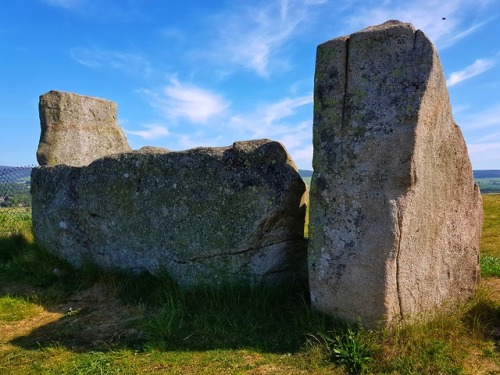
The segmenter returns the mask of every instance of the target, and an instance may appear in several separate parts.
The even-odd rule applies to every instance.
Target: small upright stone
[[[39,97],[39,112],[41,127],[41,135],[37,153],[37,160],[40,165],[50,165],[65,164],[73,166],[82,166],[90,164],[95,159],[111,154],[131,151],[123,131],[117,121],[117,107],[116,103],[103,99],[56,91],[51,91]]]
[[[318,47],[316,62],[313,135],[314,149],[308,260],[312,305],[320,311],[350,320],[361,319],[366,328],[401,320],[409,321],[416,315],[454,304],[473,295],[479,278],[479,243],[483,218],[480,192],[473,179],[471,165],[460,129],[453,120],[446,84],[437,52],[425,35],[410,24],[391,21],[327,42]]]

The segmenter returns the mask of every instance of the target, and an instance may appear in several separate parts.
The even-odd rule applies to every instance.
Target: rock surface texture
[[[305,278],[307,246],[303,234],[305,207],[300,203],[306,188],[286,150],[280,143],[267,140],[236,142],[232,147],[216,148],[200,148],[179,152],[156,148],[145,148],[138,152],[124,153],[101,158],[85,167],[74,167],[63,165],[35,168],[32,173],[33,227],[37,242],[79,267],[88,261],[104,268],[157,273],[165,272],[182,285],[216,286],[223,281],[270,285]]]
[[[391,21],[318,45],[315,77],[313,141],[314,145],[314,173],[312,179],[308,262],[312,304],[320,311],[353,321],[361,319],[366,327],[374,327],[401,320],[409,321],[418,314],[452,305],[473,295],[479,278],[479,243],[482,224],[482,201],[478,187],[474,183],[471,166],[461,131],[453,120],[446,84],[438,56],[433,45],[421,31],[406,23]]]
[[[95,159],[111,154],[131,151],[120,125],[117,122],[117,107],[116,103],[103,99],[56,91],[51,91],[39,97],[39,111],[41,127],[41,136],[37,153],[37,158],[40,165],[52,165],[65,164],[73,166],[82,166],[90,164]]]

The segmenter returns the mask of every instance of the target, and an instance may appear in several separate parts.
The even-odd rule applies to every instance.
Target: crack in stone
[[[214,258],[225,256],[231,256],[244,254],[260,249],[280,244],[292,243],[296,242],[293,240],[289,240],[287,241],[283,241],[271,243],[264,246],[246,248],[246,249],[234,252],[220,253],[216,254],[212,254],[186,259],[186,262],[197,262],[201,260],[209,259]]]
[[[404,320],[404,316],[402,304],[402,300],[400,280],[400,260],[401,248],[403,228],[403,218],[402,211],[398,203],[396,203],[397,213],[398,237],[397,249],[396,258],[396,283],[397,293],[399,308],[399,314],[401,319]]]
[[[259,248],[250,248],[238,252],[232,253],[216,254],[203,257],[198,257],[184,260],[180,259],[169,258],[170,261],[177,264],[186,265],[190,263],[197,263],[203,266],[213,270],[219,270],[212,265],[204,263],[200,263],[199,260],[214,258],[222,256],[234,255],[243,254],[252,250],[256,250]],[[232,271],[230,270],[224,270],[224,274],[228,275],[232,275],[256,278],[254,277],[265,276],[286,272],[290,272],[290,268],[286,267],[279,268],[273,268],[261,273],[245,273],[240,269]],[[294,243],[293,239],[288,241],[280,242],[273,243],[266,246],[266,247],[275,245],[279,244]]]
[[[345,42],[346,53],[345,56],[345,62],[344,81],[343,98],[342,111],[341,126],[341,130],[344,130],[346,126],[345,121],[346,121],[345,117],[346,109],[346,104],[348,96],[348,80],[349,58],[349,44],[350,38],[347,38]]]

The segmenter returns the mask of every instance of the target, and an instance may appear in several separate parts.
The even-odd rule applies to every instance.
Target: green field
[[[475,181],[479,186],[481,190],[481,193],[485,194],[488,193],[500,193],[500,177],[493,177],[489,178],[475,178]],[[306,184],[310,186],[311,182],[311,177],[302,177]]]
[[[483,256],[491,256],[500,258],[500,194],[485,194],[483,197],[484,217],[483,230],[481,241],[481,252]]]
[[[356,373],[401,374],[497,374],[500,370],[499,336],[500,328],[500,195],[484,195],[485,221],[482,243],[481,268],[490,276],[483,281],[475,298],[450,314],[436,315],[427,322],[405,327],[397,326],[379,331],[367,331],[356,325],[350,326],[315,312],[310,308],[307,290],[297,290],[284,287],[276,289],[226,287],[218,291],[202,289],[188,291],[179,288],[166,277],[134,276],[105,273],[90,267],[77,271],[39,248],[34,240],[25,217],[14,212],[11,219],[16,223],[17,233],[0,234],[0,374],[309,374],[341,374]]]
[[[491,178],[475,178],[476,183],[478,184],[480,188],[482,193],[500,193],[500,177],[495,177]]]
[[[30,225],[31,219],[31,207],[0,207],[0,236],[4,236],[16,233],[17,232]]]

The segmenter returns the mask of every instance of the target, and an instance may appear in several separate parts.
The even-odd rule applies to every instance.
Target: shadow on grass
[[[273,353],[291,353],[303,349],[309,334],[338,328],[342,324],[312,311],[309,305],[307,286],[282,286],[277,288],[245,287],[238,285],[227,285],[217,290],[203,289],[187,290],[179,287],[167,277],[153,277],[147,274],[133,276],[120,273],[103,273],[91,266],[79,271],[50,255],[25,236],[20,235],[0,239],[0,296],[8,295],[26,299],[43,306],[47,313],[52,313],[52,320],[40,326],[33,325],[33,329],[28,335],[13,337],[9,343],[27,349],[37,349],[56,346],[63,346],[75,351],[107,350],[120,348],[194,351],[217,349],[241,349],[245,348]]]
[[[266,353],[297,353],[310,345],[310,339],[333,334],[333,344],[337,345],[336,337],[355,337],[363,342],[363,337],[349,331],[353,328],[313,311],[310,307],[306,285],[274,288],[250,288],[230,284],[218,290],[199,289],[187,290],[180,288],[167,277],[153,277],[147,274],[132,276],[119,273],[102,273],[92,266],[78,271],[47,253],[28,238],[19,236],[0,240],[0,295],[16,296],[42,305],[53,318],[33,326],[29,334],[12,336],[9,343],[28,350],[36,350],[54,347],[63,347],[75,352],[110,351],[124,349],[136,351],[177,351],[234,350],[245,349]],[[500,325],[500,305],[485,298],[480,298],[463,316],[463,327],[489,340],[494,340],[499,351]],[[421,345],[424,349],[431,344],[424,341],[418,345],[418,340],[412,346]],[[412,359],[417,364],[420,360]]]
[[[240,349],[245,348],[274,353],[296,352],[303,349],[308,333],[326,329],[334,324],[332,320],[312,313],[302,292],[288,290],[274,290],[259,288],[248,289],[229,287],[219,290],[197,290],[185,291],[166,282],[159,286],[160,280],[146,280],[148,275],[132,280],[129,276],[125,279],[115,275],[113,280],[101,281],[82,291],[77,291],[59,305],[45,305],[45,308],[63,314],[60,319],[33,330],[29,335],[13,339],[10,343],[29,349],[61,345],[77,351],[114,349],[119,348],[193,351],[219,349]],[[119,284],[119,290],[110,292],[110,283],[113,290]],[[138,290],[133,287],[134,283],[141,286]],[[142,289],[145,285],[152,288]]]
[[[500,304],[491,298],[481,298],[471,309],[468,313],[465,318],[467,325],[480,334],[485,339],[494,341],[496,350],[500,353]]]

